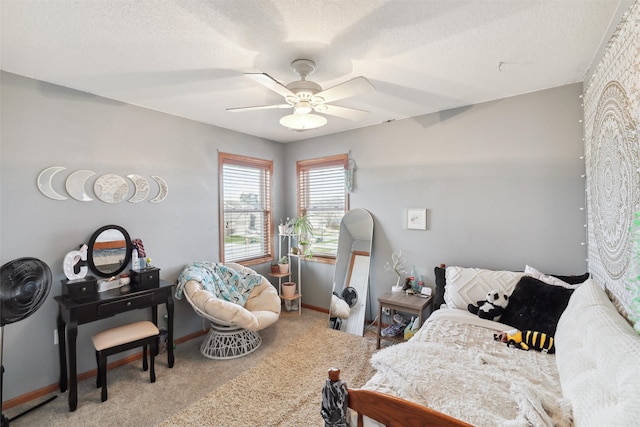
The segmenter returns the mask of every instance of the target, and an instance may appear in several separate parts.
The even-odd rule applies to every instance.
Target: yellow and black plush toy
[[[499,333],[494,335],[494,340],[506,343],[509,348],[512,345],[517,348],[525,350],[533,349],[537,351],[544,352],[551,354],[555,353],[554,341],[553,337],[541,332],[526,330],[522,331],[515,329]]]

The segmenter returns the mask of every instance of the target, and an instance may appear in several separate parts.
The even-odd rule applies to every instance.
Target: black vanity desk
[[[97,295],[80,300],[71,300],[63,296],[55,296],[54,298],[59,305],[59,312],[57,322],[57,327],[59,343],[60,369],[60,390],[64,393],[67,389],[67,350],[69,354],[69,378],[70,382],[69,399],[69,406],[71,412],[76,410],[78,401],[77,390],[76,343],[78,325],[95,321],[136,309],[151,308],[153,324],[158,324],[157,305],[166,304],[168,319],[168,341],[167,345],[168,361],[168,367],[172,368],[174,364],[173,341],[173,325],[174,307],[172,295],[173,289],[173,284],[160,279],[160,287],[141,290],[132,289],[126,293],[121,293],[118,288],[99,293]],[[65,331],[69,342],[65,345]]]

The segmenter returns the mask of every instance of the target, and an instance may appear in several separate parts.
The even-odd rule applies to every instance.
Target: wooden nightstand
[[[381,339],[397,342],[404,341],[403,333],[397,336],[381,336],[381,330],[383,307],[389,308],[392,316],[397,311],[417,315],[418,326],[422,326],[423,321],[426,319],[425,312],[431,305],[433,300],[432,296],[425,297],[413,295],[408,295],[403,292],[388,292],[378,298],[379,309],[378,314],[377,343],[377,349],[380,348]]]

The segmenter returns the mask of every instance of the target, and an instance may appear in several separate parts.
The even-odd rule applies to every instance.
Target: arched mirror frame
[[[131,259],[132,245],[131,239],[128,233],[124,228],[117,225],[107,225],[100,228],[94,232],[89,241],[88,246],[87,261],[91,270],[97,275],[103,277],[109,277],[117,275],[126,269]],[[107,271],[101,270],[96,266],[94,258],[94,246],[99,236],[105,231],[111,229],[115,229],[122,233],[126,244],[126,250],[123,262],[118,268],[112,271]]]
[[[349,286],[353,272],[354,265],[366,266],[366,277],[362,278],[362,272],[358,273],[361,282],[357,305],[350,308],[350,318],[339,321],[341,326],[336,325],[336,320],[330,309],[329,325],[334,329],[339,329],[357,335],[363,335],[370,274],[370,258],[372,249],[374,226],[373,218],[370,212],[361,208],[355,208],[346,213],[341,222],[337,255],[332,288],[332,295],[340,295],[345,288]],[[358,214],[360,217],[357,222],[361,224],[354,227],[353,222],[349,224],[350,216]],[[357,228],[355,239],[349,227]],[[368,232],[367,239],[361,239],[364,235],[363,228]],[[360,245],[353,246],[357,240]],[[367,262],[363,262],[363,258],[367,258]],[[368,245],[361,245],[368,241]],[[366,220],[366,225],[362,222]]]

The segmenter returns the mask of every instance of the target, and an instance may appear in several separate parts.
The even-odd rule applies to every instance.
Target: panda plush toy
[[[509,296],[495,290],[491,290],[487,295],[485,300],[478,301],[477,305],[469,304],[468,307],[468,311],[479,316],[481,318],[496,321],[498,322],[507,306],[509,301]]]

